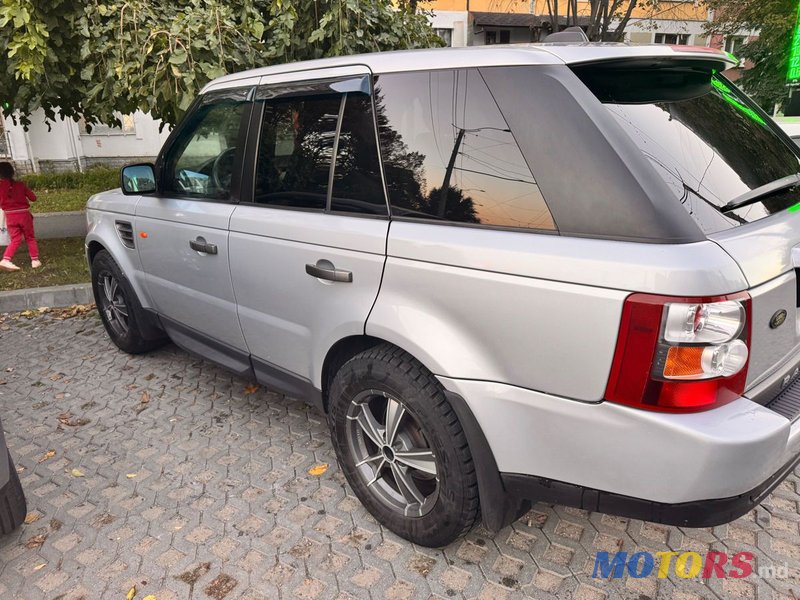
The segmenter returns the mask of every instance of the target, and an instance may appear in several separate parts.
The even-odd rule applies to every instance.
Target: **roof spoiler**
[[[555,32],[548,35],[544,40],[545,43],[586,43],[590,42],[589,38],[581,27],[575,26],[566,29],[560,32]]]

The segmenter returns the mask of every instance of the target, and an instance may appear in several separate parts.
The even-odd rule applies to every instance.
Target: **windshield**
[[[626,69],[593,69],[591,73],[577,73],[628,133],[677,197],[705,233],[711,233],[760,219],[800,203],[800,189],[793,187],[766,196],[756,203],[722,214],[719,209],[743,194],[777,180],[800,172],[800,160],[794,149],[777,134],[768,118],[750,102],[746,96],[721,75],[714,75],[710,81],[707,74],[700,83],[697,71],[683,77],[670,70],[666,78],[660,68],[649,72],[638,71],[634,80]]]

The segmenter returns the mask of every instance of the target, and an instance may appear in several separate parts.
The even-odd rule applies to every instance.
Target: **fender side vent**
[[[124,246],[130,249],[134,249],[135,247],[133,228],[131,223],[117,220],[115,223],[118,235]]]

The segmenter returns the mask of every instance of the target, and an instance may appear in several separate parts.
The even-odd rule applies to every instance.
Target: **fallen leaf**
[[[132,600],[136,594],[136,588],[134,585],[128,592],[126,596],[126,600]]]
[[[39,313],[42,314],[46,313],[50,311],[50,308],[48,307],[39,307],[38,310]]]
[[[320,476],[324,474],[328,469],[329,465],[326,463],[321,463],[315,465],[308,470],[308,474],[314,476]]]
[[[56,451],[54,450],[49,450],[36,462],[41,463],[47,460],[48,460],[56,455]]]
[[[34,536],[27,540],[25,544],[26,548],[30,549],[37,548],[43,545],[47,538],[47,534],[41,534]]]
[[[73,468],[70,472],[70,474],[74,477],[84,477],[85,475],[83,472],[76,468]]]
[[[41,518],[42,514],[35,512],[31,512],[26,515],[24,522],[25,524],[29,524],[33,523]]]
[[[131,479],[136,477],[139,475],[136,473],[129,473],[125,476],[129,479]]]
[[[140,398],[140,402],[144,404],[149,403],[150,399],[150,395],[147,391],[143,391]]]
[[[156,596],[151,594],[144,597],[143,600],[156,600]]]
[[[259,389],[259,385],[249,384],[245,386],[244,391],[245,394],[248,395],[256,393]]]
[[[21,473],[25,471],[25,467],[24,466],[20,466],[16,467],[16,473]]]
[[[58,421],[63,425],[71,427],[75,427],[82,426],[88,424],[90,420],[82,417],[78,418],[74,417],[69,413],[63,413],[58,416]]]
[[[33,570],[35,572],[40,570],[44,567],[45,567],[47,563],[43,563],[34,567]]]

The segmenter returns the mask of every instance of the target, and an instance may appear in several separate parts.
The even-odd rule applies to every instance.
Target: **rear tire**
[[[0,534],[9,534],[22,524],[27,514],[27,505],[16,468],[8,452],[9,472],[9,480],[5,486],[0,490]]]
[[[117,347],[130,354],[141,354],[163,346],[167,340],[166,336],[153,336],[146,325],[147,317],[129,281],[107,250],[101,250],[95,256],[92,262],[92,287],[97,308],[107,333]]]
[[[478,484],[472,457],[462,428],[437,379],[414,358],[394,346],[383,344],[358,354],[342,366],[331,383],[329,420],[334,448],[344,473],[355,493],[370,513],[382,524],[401,537],[423,546],[438,547],[448,545],[471,529],[479,516]]]

